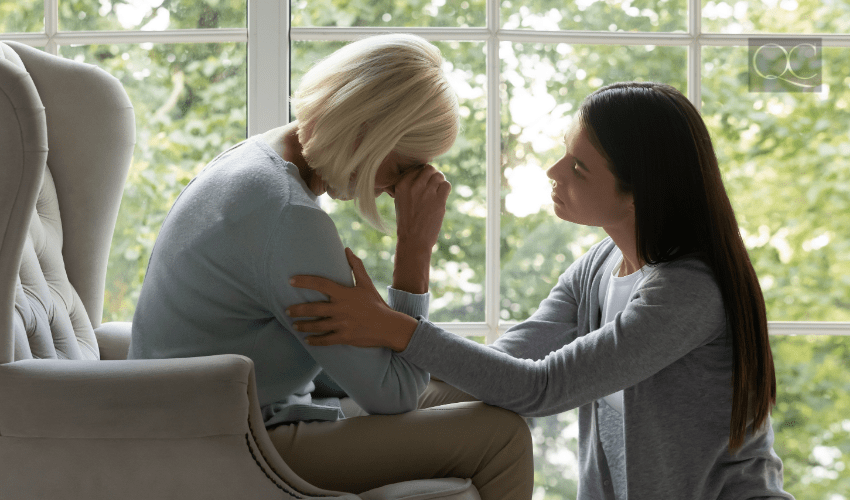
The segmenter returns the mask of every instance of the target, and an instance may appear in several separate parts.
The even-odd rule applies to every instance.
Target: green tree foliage
[[[3,0],[0,4],[0,33],[19,33],[44,31],[43,12],[43,1],[39,0],[23,0],[11,1]]]
[[[850,48],[825,48],[823,80],[829,90],[820,94],[751,93],[747,90],[747,47],[705,47],[703,51],[702,111],[711,131],[726,185],[765,293],[769,319],[785,321],[850,321],[850,196],[850,128],[848,124]],[[500,49],[501,194],[500,203],[501,318],[509,323],[529,317],[568,265],[604,236],[604,232],[558,220],[545,202],[518,210],[514,198],[527,180],[537,199],[549,197],[543,172],[563,154],[562,138],[582,98],[602,85],[620,80],[651,80],[667,82],[686,92],[686,47],[581,45],[501,42]],[[100,66],[121,80],[134,103],[138,130],[136,151],[123,199],[109,264],[105,320],[130,320],[159,227],[180,191],[216,154],[246,137],[246,48],[243,43],[214,44],[133,44],[60,47],[60,55]],[[773,337],[779,395],[773,415],[777,454],[785,461],[785,488],[801,500],[846,499],[850,490],[850,369],[850,337]],[[462,131],[453,149],[434,161],[454,185],[441,237],[434,252],[431,289],[434,321],[484,321],[486,51],[483,41],[448,41],[437,43],[447,61],[446,70],[461,99]],[[500,4],[503,27],[514,29],[680,32],[687,28],[685,0],[505,1]],[[155,0],[132,17],[120,12],[139,1],[59,0],[61,30],[183,29],[245,26],[246,0]],[[484,0],[430,0],[355,2],[344,0],[293,1],[293,26],[484,27]],[[733,3],[704,1],[703,29],[721,32],[778,32],[841,33],[850,31],[850,8],[846,2],[765,0]],[[577,483],[575,411],[530,421],[535,443],[536,499],[575,499]],[[350,204],[322,198],[345,243],[363,258],[379,289],[391,283],[394,238],[369,228]],[[42,1],[0,1],[0,32],[42,31]],[[292,48],[293,89],[310,64],[343,45],[337,42],[294,42]],[[380,209],[392,220],[392,200],[382,196]]]
[[[161,225],[169,209],[187,183],[220,151],[245,138],[247,129],[247,46],[243,43],[215,44],[141,44],[66,46],[60,47],[60,55],[100,66],[122,82],[134,106],[137,129],[136,147],[133,162],[125,188],[109,261],[105,302],[105,320],[131,320],[142,284],[148,260]],[[168,29],[219,28],[219,20],[227,21],[226,25],[245,25],[245,0],[211,0],[205,3],[167,0],[158,7],[139,10],[132,15],[117,15],[128,5],[140,5],[127,2],[93,2],[81,0],[61,0],[60,5],[60,30],[67,24],[78,30],[118,30],[129,27],[137,29],[146,26],[165,11],[168,15]]]

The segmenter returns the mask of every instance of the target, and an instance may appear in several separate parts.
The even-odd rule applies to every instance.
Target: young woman
[[[450,148],[459,130],[457,99],[443,73],[440,51],[418,36],[386,35],[353,42],[317,64],[304,76],[293,100],[296,122],[250,138],[218,156],[183,191],[164,222],[152,254],[134,319],[129,358],[189,357],[225,353],[244,354],[254,361],[260,403],[270,436],[286,462],[299,476],[318,487],[355,493],[406,480],[447,477],[471,478],[483,498],[530,498],[533,479],[530,433],[521,416],[476,402],[429,410],[420,398],[428,383],[428,374],[388,349],[316,348],[305,343],[305,335],[295,330],[284,312],[290,305],[321,298],[320,294],[294,288],[287,283],[294,274],[316,274],[346,284],[353,280],[335,225],[317,203],[317,196],[327,191],[334,199],[355,199],[366,219],[381,227],[374,199],[384,192],[395,198],[398,242],[390,305],[402,315],[427,317],[429,265],[451,187],[441,173],[427,163]]]
[[[389,346],[408,361],[475,398],[529,416],[545,416],[579,407],[579,499],[673,498],[682,499],[792,498],[782,487],[782,463],[774,451],[769,414],[776,397],[774,367],[768,337],[764,300],[722,181],[708,132],[696,109],[680,92],[664,84],[629,82],[605,86],[587,97],[580,108],[575,126],[566,134],[566,155],[549,169],[555,214],[565,221],[603,228],[609,236],[569,267],[532,317],[514,327],[492,345],[483,346],[439,329],[422,317],[416,319],[393,312],[380,300],[359,260],[348,250],[357,286],[350,288],[316,277],[298,276],[292,284],[326,293],[330,301],[290,307],[291,317],[308,317],[293,324],[299,331],[317,334],[306,339],[312,345]]]

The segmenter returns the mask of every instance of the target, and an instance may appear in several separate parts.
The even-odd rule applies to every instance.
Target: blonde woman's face
[[[387,155],[379,167],[376,174],[375,181],[375,198],[386,192],[389,196],[394,198],[395,192],[395,187],[403,177],[424,164],[415,162],[393,151]]]
[[[405,175],[422,165],[404,157],[393,151],[386,156],[379,167],[376,173],[374,191],[376,198],[385,192],[393,198],[395,194],[395,187]],[[329,186],[325,185],[328,194],[331,198],[342,201],[350,200],[354,198],[354,194],[357,176],[355,172],[350,178],[347,193],[341,193]]]

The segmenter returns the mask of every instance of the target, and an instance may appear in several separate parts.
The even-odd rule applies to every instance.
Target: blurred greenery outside
[[[702,107],[743,235],[764,290],[769,319],[777,321],[850,321],[850,113],[850,48],[823,48],[824,93],[748,93],[746,47],[703,47]],[[581,99],[601,85],[621,80],[654,80],[669,83],[686,93],[686,47],[500,43],[501,68],[501,319],[510,323],[530,316],[568,265],[604,236],[600,230],[560,222],[552,213],[544,170],[562,155],[562,137]],[[131,320],[150,252],[166,213],[182,189],[217,153],[246,137],[246,45],[242,43],[61,45],[59,55],[100,66],[122,81],[136,109],[137,145],[122,204],[110,257],[104,320]],[[789,336],[772,338],[779,396],[772,418],[776,437],[775,450],[785,464],[785,488],[800,500],[850,499],[850,337]],[[446,70],[460,97],[464,129],[451,151],[434,162],[454,184],[442,233],[432,261],[432,320],[476,322],[484,321],[486,51],[483,41],[438,41],[446,61]],[[526,1],[505,0],[500,4],[504,29],[682,32],[687,28],[686,0]],[[245,26],[245,0],[142,0],[124,1],[59,0],[60,30],[184,29]],[[354,3],[341,0],[292,1],[292,26],[484,27],[484,1],[419,0]],[[850,2],[771,0],[728,3],[703,0],[703,31],[726,33],[850,33]],[[536,499],[574,499],[577,485],[577,418],[575,411],[534,420]],[[349,204],[322,198],[322,204],[335,220],[344,243],[356,249],[380,289],[391,282],[393,238],[370,229]],[[0,33],[44,31],[42,0],[1,0]],[[336,42],[293,42],[292,47],[292,89],[310,64],[343,44]],[[391,218],[393,205],[383,196],[380,209]]]

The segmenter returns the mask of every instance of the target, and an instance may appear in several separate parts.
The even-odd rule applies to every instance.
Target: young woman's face
[[[634,228],[634,208],[632,195],[619,193],[616,188],[616,179],[607,166],[607,162],[589,140],[586,133],[580,125],[576,124],[565,136],[566,150],[564,156],[547,171],[548,177],[554,181],[551,196],[554,203],[555,214],[563,220],[583,225],[607,228]]]

